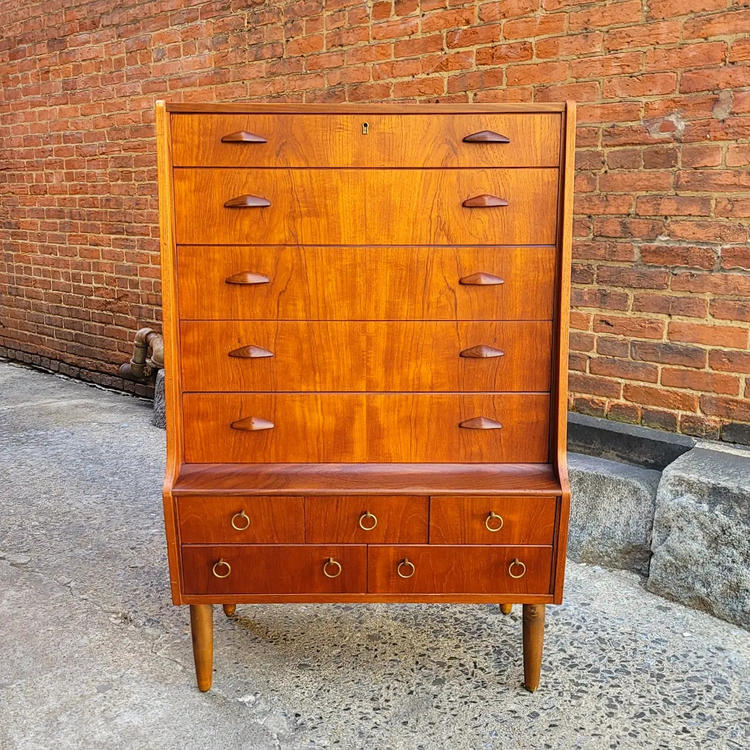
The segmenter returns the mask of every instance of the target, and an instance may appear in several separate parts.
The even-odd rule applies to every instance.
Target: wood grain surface
[[[173,118],[172,131],[174,162],[177,166],[270,167],[427,167],[490,167],[559,166],[560,114],[469,114],[448,116],[375,114],[365,117],[355,114],[304,114],[291,117],[271,114],[230,114],[226,115],[181,115]],[[481,130],[493,130],[508,137],[509,143],[463,143],[463,138]],[[246,131],[265,138],[265,143],[223,143],[221,138],[239,131]],[[367,134],[363,134],[363,123],[367,123]]]
[[[367,547],[363,545],[243,545],[197,546],[183,545],[181,552],[184,589],[186,593],[207,593],[221,595],[236,593],[322,593],[365,592],[367,583]],[[330,557],[341,565],[341,574],[334,578],[325,577],[323,566]],[[220,559],[229,563],[231,573],[225,578],[216,578],[211,569]],[[337,569],[335,565],[329,568],[332,573]],[[225,567],[219,567],[220,572],[225,572]]]
[[[239,497],[197,496],[177,498],[177,512],[181,543],[303,543],[305,538],[303,498],[298,496],[284,497],[265,497],[261,496]],[[238,528],[232,527],[233,517]]]
[[[241,322],[184,322],[181,326],[181,364],[184,391],[449,391],[547,391],[550,386],[551,325],[545,322],[408,322],[245,321]],[[491,354],[503,353],[499,356],[482,356],[485,350],[471,351],[481,346],[492,347]],[[262,356],[249,356],[258,349]],[[231,356],[238,352],[247,356]]]
[[[183,396],[183,413],[185,425],[185,459],[187,463],[234,462],[250,463],[261,462],[546,462],[548,458],[548,423],[549,397],[545,394],[371,394],[363,395],[339,393],[312,394],[270,393],[248,394],[190,393]],[[474,430],[459,428],[459,422],[482,415],[502,422],[502,429]],[[273,423],[273,429],[246,432],[232,429],[231,423],[255,416]]]
[[[213,463],[184,464],[173,488],[176,496],[202,495],[209,493],[225,495],[269,494],[280,495],[298,494],[311,495],[328,495],[333,492],[364,495],[404,493],[420,495],[460,494],[467,495],[560,495],[560,488],[553,465],[547,463],[477,464],[445,463],[389,463],[372,463],[273,463],[257,464]]]
[[[554,244],[556,235],[558,170],[553,168],[420,170],[416,169],[383,169],[361,170],[329,169],[246,169],[175,168],[176,239],[179,244],[436,244],[448,245]],[[463,200],[486,192],[509,200],[507,207],[475,209],[462,207]],[[225,208],[224,202],[245,194],[267,198],[272,205],[265,208]]]
[[[436,496],[430,499],[430,532],[429,539],[431,544],[453,544],[552,545],[554,536],[557,499],[553,497],[488,497]],[[490,528],[500,528],[491,532],[486,525],[490,511],[500,517],[501,521],[493,517],[490,521]]]
[[[179,246],[178,251],[178,300],[181,319],[398,320],[551,320],[553,315],[555,252],[554,247],[372,247],[228,246]],[[461,284],[459,280],[483,271],[504,279],[501,285],[481,286]],[[260,273],[269,279],[269,283],[248,285],[227,284],[226,279],[243,272]]]
[[[350,496],[342,495],[310,497],[305,498],[306,543],[319,543],[374,544],[381,543],[426,543],[428,539],[428,498],[416,496]]]
[[[540,594],[549,593],[551,577],[551,547],[455,546],[430,545],[414,546],[375,546],[368,547],[368,591],[372,593],[465,593]],[[522,578],[512,578],[507,571],[514,558],[526,565],[526,571]],[[414,565],[414,575],[409,578],[401,578],[397,572],[400,561],[407,559]],[[514,574],[520,572],[521,566],[513,566]],[[409,572],[409,566],[402,566],[403,572]]]

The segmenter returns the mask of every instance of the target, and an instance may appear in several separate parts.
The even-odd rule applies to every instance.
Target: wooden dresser
[[[522,603],[525,687],[538,687],[546,605],[562,599],[569,502],[566,456],[567,339],[575,116],[573,104],[507,105],[173,105],[157,103],[168,449],[164,504],[172,594],[175,604],[189,604],[198,687],[208,691],[212,678],[212,604],[233,615],[237,604],[268,602],[470,602],[499,604],[507,614],[513,602]]]

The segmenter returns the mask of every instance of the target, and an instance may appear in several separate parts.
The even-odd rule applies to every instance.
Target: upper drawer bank
[[[556,235],[558,170],[549,168],[519,169],[457,169],[435,170],[409,169],[203,169],[175,168],[176,239],[179,244],[439,244],[473,244],[486,245],[519,244],[555,244]]]
[[[561,118],[559,114],[519,114],[448,115],[420,114],[379,115],[357,114],[248,114],[208,115],[180,114],[172,117],[173,160],[176,166],[317,167],[378,167],[557,166],[559,162]]]

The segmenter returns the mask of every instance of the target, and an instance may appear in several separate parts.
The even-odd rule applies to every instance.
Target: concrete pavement
[[[214,689],[201,695],[194,686],[187,609],[173,607],[169,600],[160,498],[165,432],[151,425],[151,403],[0,361],[0,501],[0,749],[5,750],[40,748],[260,748],[451,748],[670,748],[747,748],[750,744],[750,637],[746,631],[646,592],[636,575],[569,563],[565,605],[549,608],[541,689],[534,696],[521,689],[520,608],[505,618],[494,605],[241,605],[234,620],[216,612]]]

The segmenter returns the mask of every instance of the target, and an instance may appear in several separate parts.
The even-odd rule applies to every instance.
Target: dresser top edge
[[[565,112],[570,103],[551,103],[429,104],[363,103],[320,104],[282,103],[172,103],[159,100],[156,104],[165,108],[167,112],[175,114],[355,114],[490,114],[560,114]]]

